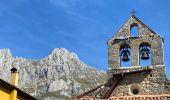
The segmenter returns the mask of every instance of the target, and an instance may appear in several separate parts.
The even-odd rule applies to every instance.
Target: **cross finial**
[[[134,9],[131,13],[132,15],[136,14],[136,11]]]

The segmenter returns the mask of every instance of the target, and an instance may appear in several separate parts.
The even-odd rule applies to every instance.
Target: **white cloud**
[[[104,0],[98,0],[99,1],[93,0],[50,0],[50,4],[51,4],[56,7],[63,9],[63,13],[64,12],[69,15],[67,16],[70,17],[71,15],[72,20],[77,21],[86,21],[94,23],[99,23],[96,21],[97,20],[91,17],[86,14],[83,9],[86,9],[88,13],[88,10],[90,7],[95,5],[96,4],[102,4],[102,2],[100,2]]]

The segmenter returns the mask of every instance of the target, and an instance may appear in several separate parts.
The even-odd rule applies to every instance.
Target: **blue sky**
[[[170,73],[170,65],[168,61],[168,57],[170,57],[170,46],[167,44],[170,44],[170,27],[170,18],[169,20],[170,12],[170,0],[0,0],[0,48],[10,48],[13,55],[16,56],[21,56],[26,58],[37,59],[42,58],[48,55],[55,48],[63,47],[68,49],[69,51],[74,52],[78,55],[81,60],[89,65],[94,66],[99,69],[103,70],[107,70],[107,40],[113,36],[114,34],[123,24],[131,15],[130,13],[134,8],[137,12],[136,16],[144,22],[148,26],[156,32],[163,36],[165,40],[165,63],[167,67],[167,73]],[[170,77],[170,74],[167,75]]]

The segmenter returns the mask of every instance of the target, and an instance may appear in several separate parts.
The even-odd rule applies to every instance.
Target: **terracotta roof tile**
[[[127,96],[118,96],[120,97],[113,96],[108,99],[96,99],[89,97],[85,97],[77,99],[71,99],[74,100],[170,100],[170,94],[160,94],[158,95],[141,95]]]

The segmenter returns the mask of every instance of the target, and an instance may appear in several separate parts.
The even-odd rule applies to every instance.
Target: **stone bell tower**
[[[128,20],[115,35],[115,36],[108,41],[108,64],[109,69],[111,69],[120,68],[121,66],[120,61],[121,63],[121,53],[120,51],[125,48],[129,48],[131,50],[131,54],[130,52],[132,66],[130,67],[139,66],[140,66],[140,47],[148,46],[151,50],[150,52],[152,56],[151,55],[152,64],[153,66],[158,65],[164,65],[163,52],[163,38],[159,35],[157,34],[149,28],[135,16],[133,14]],[[134,27],[138,27],[138,36],[134,37],[131,34],[131,29]]]
[[[108,79],[110,79],[116,75],[121,74],[119,75],[123,75],[123,77],[116,87],[115,87],[113,92],[112,95],[118,96],[129,95],[133,95],[140,94],[138,95],[147,94],[154,94],[163,93],[166,91],[165,84],[167,81],[166,77],[165,72],[163,49],[163,42],[164,42],[163,38],[148,27],[134,15],[132,15],[116,34],[108,41]],[[151,65],[147,66],[141,66],[140,60],[146,61],[150,59],[151,61]],[[132,27],[137,27],[138,29],[138,36],[132,36],[131,31]],[[128,62],[128,60],[131,64],[131,66],[125,67],[121,66],[121,62]]]
[[[170,83],[168,79],[166,78],[164,60],[163,45],[164,41],[163,38],[148,27],[134,15],[132,15],[120,29],[107,43],[108,45],[108,68],[107,72],[108,74],[107,81],[106,83],[86,92],[83,94],[77,97],[77,98],[88,97],[96,99],[106,99],[111,98],[108,100],[163,100],[167,100],[169,99],[164,99],[166,98],[170,98]],[[132,28],[137,27],[138,34],[134,36],[132,33]],[[124,67],[122,63],[124,62],[126,62],[124,63],[130,62],[131,65]],[[146,63],[149,59],[151,64],[147,65],[142,65],[142,63]],[[166,97],[164,98],[160,97],[162,96],[160,95],[164,95]],[[166,96],[164,94],[166,94],[169,96]],[[130,99],[127,98],[132,98]]]

